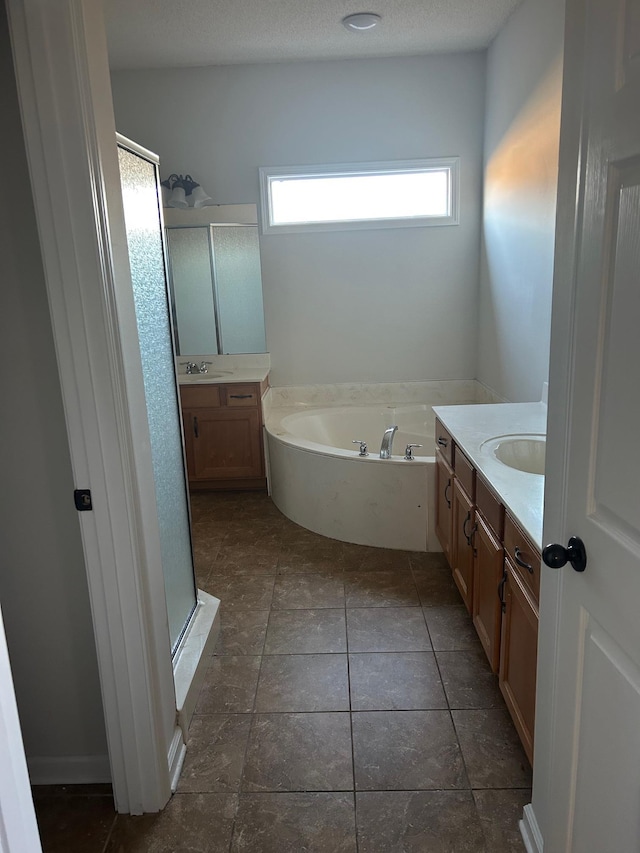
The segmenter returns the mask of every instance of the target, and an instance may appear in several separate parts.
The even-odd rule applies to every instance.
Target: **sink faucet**
[[[198,366],[195,362],[183,362],[180,364],[186,366],[185,373],[189,375],[201,372]]]
[[[389,427],[385,430],[382,441],[380,452],[380,459],[387,459],[391,457],[393,440],[395,434],[398,429],[397,425]]]

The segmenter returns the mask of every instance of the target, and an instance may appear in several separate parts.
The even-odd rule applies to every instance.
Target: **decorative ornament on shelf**
[[[214,201],[189,174],[185,175],[171,174],[167,179],[161,182],[164,207],[180,208],[185,209],[189,207],[199,208],[214,205]]]

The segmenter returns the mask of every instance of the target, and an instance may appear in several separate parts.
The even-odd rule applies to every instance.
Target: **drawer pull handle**
[[[504,596],[504,590],[507,579],[507,574],[506,569],[503,572],[503,576],[498,586],[498,596],[500,601],[502,614],[506,612],[506,602]]]
[[[199,437],[198,423],[198,420],[196,416],[194,416],[193,419],[193,427],[195,439]]]
[[[229,395],[231,399],[249,399],[253,397],[253,394],[233,394]]]
[[[449,479],[445,488],[444,495],[445,500],[447,503],[449,510],[451,507],[451,502],[447,494],[451,487],[451,479]]]
[[[474,535],[477,530],[477,525],[474,525],[471,529],[469,533],[467,533],[467,524],[471,519],[471,512],[469,511],[467,515],[463,524],[463,533],[470,548],[473,544],[473,539]]]
[[[518,546],[516,546],[514,552],[514,559],[518,566],[525,569],[531,573],[533,573],[533,566],[530,564],[524,561],[521,557],[522,552],[520,550]]]
[[[438,445],[442,447],[447,447],[448,445],[448,440],[445,438],[441,436],[440,435],[437,439],[437,441]]]

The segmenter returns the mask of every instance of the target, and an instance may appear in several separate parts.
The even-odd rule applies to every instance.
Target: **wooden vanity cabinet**
[[[506,512],[504,528],[504,608],[502,627],[499,680],[500,688],[530,762],[533,755],[538,628],[538,611],[541,559],[540,553],[509,513]]]
[[[475,509],[472,502],[460,485],[458,479],[454,477],[452,508],[452,540],[451,559],[450,563],[454,580],[457,586],[467,610],[472,613],[474,561],[473,547],[471,538],[474,521]]]
[[[501,583],[503,576],[504,551],[501,543],[480,514],[476,512],[476,529],[474,535],[475,560],[473,606],[472,617],[479,638],[494,673],[498,672],[500,656],[500,642],[502,618],[502,606],[500,597]]]
[[[504,592],[505,610],[503,617],[499,677],[499,686],[518,732],[529,761],[533,762],[538,626],[538,604],[507,556],[504,561]]]
[[[447,463],[450,468],[453,468],[453,446],[454,444],[452,436],[436,416],[435,423],[435,439],[436,449],[441,455]]]
[[[541,559],[540,553],[505,508],[440,422],[436,421],[436,464],[436,532],[463,600],[471,614],[477,633],[494,673],[498,674],[500,688],[530,762],[533,758],[538,626],[538,605]]]
[[[451,564],[452,524],[452,497],[454,473],[452,468],[440,451],[436,449],[436,515],[435,526],[436,534],[440,542],[447,561]]]
[[[494,674],[498,672],[500,653],[500,642],[502,618],[502,585],[504,551],[502,541],[504,526],[504,507],[480,475],[476,477],[476,527],[474,537],[475,559],[473,609],[472,616],[475,627]]]
[[[257,383],[239,384],[205,384],[195,387],[184,385],[180,388],[188,474],[190,487],[196,489],[222,489],[261,488],[266,485],[262,432],[261,385]]]
[[[539,599],[541,560],[541,555],[508,512],[505,519],[504,541],[505,555],[509,557],[512,566],[532,595],[536,603]]]
[[[460,454],[456,451],[456,468],[454,468],[454,475],[452,494],[452,536],[450,565],[452,569],[453,577],[467,609],[471,614],[473,606],[474,562],[473,532],[475,520],[475,506],[473,500],[475,473],[471,467],[472,477],[464,479],[458,476]]]

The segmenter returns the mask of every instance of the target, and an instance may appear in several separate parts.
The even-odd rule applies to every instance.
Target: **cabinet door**
[[[182,411],[182,426],[184,446],[187,468],[188,480],[190,481],[194,478],[193,463],[193,419],[196,411],[186,408],[183,400]]]
[[[187,443],[188,464],[191,480],[205,480],[243,478],[258,478],[264,476],[263,461],[261,445],[260,414],[258,409],[236,408],[222,408],[194,408],[188,411],[189,422],[185,422],[185,433],[192,433]]]
[[[436,450],[436,515],[435,530],[447,560],[451,565],[452,510],[453,471],[440,452]]]
[[[475,554],[473,609],[473,622],[492,669],[494,673],[498,672],[500,653],[500,640],[502,613],[500,594],[500,587],[503,576],[503,547],[480,515],[476,512],[476,530],[473,541]]]
[[[474,522],[474,506],[456,477],[453,484],[452,509],[452,528],[451,565],[454,579],[467,609],[471,613],[472,612],[473,594],[474,555],[473,550],[472,533]]]
[[[532,763],[535,705],[538,623],[538,612],[533,599],[509,561],[505,559],[506,580],[504,593],[505,603],[505,612],[503,616],[499,682],[501,690],[530,762]]]

